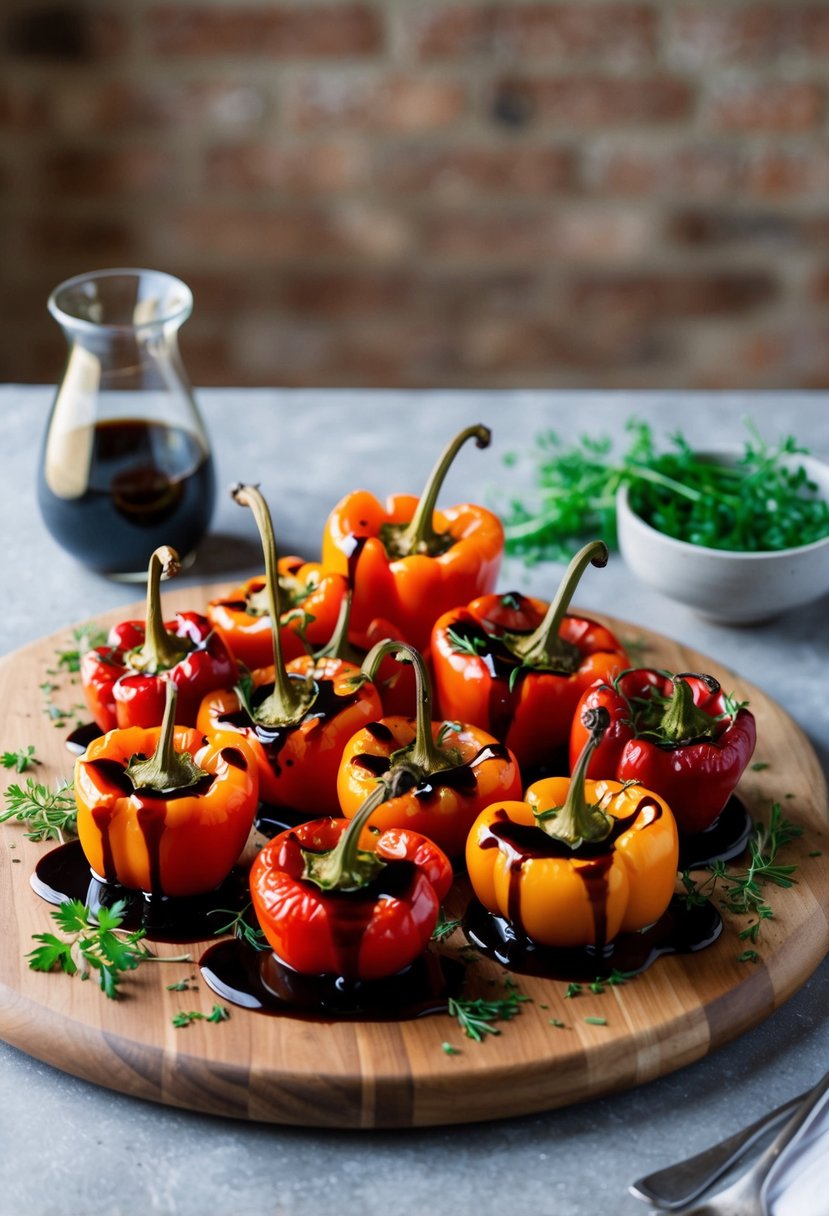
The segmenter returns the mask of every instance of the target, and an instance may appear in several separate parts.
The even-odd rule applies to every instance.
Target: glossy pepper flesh
[[[343,575],[324,571],[320,563],[305,562],[295,555],[278,559],[277,572],[280,586],[282,614],[280,620],[283,655],[286,661],[326,644],[334,632],[348,583]],[[222,597],[209,601],[206,616],[220,632],[237,660],[252,670],[270,665],[274,662],[272,631],[265,576],[255,576]]]
[[[614,780],[585,780],[586,762],[608,719],[601,708],[586,719],[590,737],[571,778],[545,778],[529,786],[523,801],[494,803],[481,814],[470,832],[466,853],[469,878],[476,896],[489,912],[508,921],[514,932],[540,945],[558,948],[605,947],[621,932],[635,932],[657,921],[667,908],[675,888],[678,847],[676,824],[666,801],[638,785],[627,785]]]
[[[684,673],[676,675],[655,669],[641,668],[625,670],[611,681],[601,683],[584,693],[579,708],[604,707],[610,715],[610,727],[591,757],[587,775],[608,774],[621,781],[636,780],[667,799],[683,835],[695,835],[712,825],[726,806],[752,756],[756,741],[756,722],[750,710],[724,694],[719,682],[708,674]],[[585,735],[578,711],[573,720],[570,745],[571,758],[576,756],[584,745]]]
[[[329,818],[307,823],[278,835],[261,850],[253,864],[250,877],[252,903],[260,925],[279,960],[303,974],[340,976],[348,980],[371,981],[398,973],[426,949],[452,881],[451,863],[434,843],[405,829],[391,829],[375,834],[365,830],[365,822],[385,791],[377,790],[353,820]]]
[[[246,748],[226,734],[206,743],[198,730],[174,725],[176,694],[174,684],[167,683],[165,717],[161,727],[116,729],[94,740],[76,762],[74,783],[79,841],[90,866],[102,879],[156,896],[189,896],[208,892],[223,882],[244,849],[254,819],[258,789],[256,768]]]
[[[201,699],[212,689],[233,685],[238,678],[238,667],[226,644],[205,616],[194,612],[178,612],[172,621],[162,622],[159,581],[176,573],[180,565],[175,551],[164,545],[153,553],[149,562],[146,621],[127,620],[111,628],[106,644],[82,654],[80,669],[85,698],[95,723],[103,731],[134,726],[147,727],[160,725],[164,713],[166,684],[172,682],[178,691],[178,724],[194,726]]]
[[[623,646],[608,628],[585,616],[567,614],[568,605],[586,565],[605,566],[608,552],[602,541],[585,546],[570,564],[557,594],[551,603],[513,593],[484,596],[444,614],[436,623],[432,635],[431,655],[439,710],[446,717],[475,723],[509,746],[524,773],[556,763],[558,751],[566,751],[573,714],[583,692],[599,679],[608,680],[629,663]]]
[[[345,496],[330,514],[323,532],[322,565],[349,577],[354,593],[352,636],[356,643],[367,648],[367,631],[377,617],[389,621],[406,641],[422,650],[428,646],[432,624],[443,611],[494,589],[503,553],[503,528],[498,517],[480,505],[466,504],[436,510],[437,496],[451,461],[468,438],[475,438],[478,448],[490,445],[490,430],[480,425],[465,429],[447,446],[432,473],[422,496],[400,495],[389,497],[384,507],[373,494],[360,490]]]
[[[388,716],[364,726],[346,745],[338,775],[338,797],[343,813],[352,818],[378,784],[386,783],[389,793],[372,814],[371,824],[378,828],[407,827],[433,840],[452,858],[462,857],[468,832],[479,812],[494,799],[520,798],[522,786],[518,765],[508,749],[487,732],[458,721],[432,721],[431,694],[426,666],[419,652],[405,644],[388,642],[377,645],[363,663],[363,671],[370,679],[387,654],[395,654],[412,665],[416,681],[416,717]]]
[[[197,725],[208,736],[230,730],[246,739],[258,763],[261,800],[273,807],[290,808],[312,818],[335,809],[337,772],[345,743],[360,727],[381,714],[380,699],[374,686],[363,678],[359,667],[341,659],[303,655],[285,665],[282,654],[281,630],[273,625],[281,618],[275,540],[268,506],[256,487],[238,485],[233,492],[237,502],[252,509],[263,540],[275,664],[252,672],[250,681],[233,689],[217,690],[204,698],[198,714]]]

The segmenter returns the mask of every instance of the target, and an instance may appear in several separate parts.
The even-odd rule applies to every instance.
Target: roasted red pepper
[[[488,911],[510,923],[515,934],[547,947],[570,948],[590,946],[600,950],[623,931],[638,931],[655,922],[665,912],[675,889],[678,849],[677,827],[667,803],[650,790],[612,780],[585,780],[585,767],[609,719],[602,707],[586,713],[584,727],[589,739],[570,777],[548,777],[529,786],[524,801],[494,803],[481,814],[470,832],[466,854],[468,874],[477,897]]]
[[[609,679],[628,664],[623,647],[610,630],[590,618],[565,614],[579,579],[588,564],[605,566],[608,552],[602,541],[585,546],[569,566],[555,599],[550,604],[514,593],[484,596],[442,615],[433,629],[431,652],[437,698],[441,715],[477,724],[511,747],[526,778],[528,770],[557,762],[557,750],[566,750],[573,714],[583,691],[599,679]]]
[[[473,436],[479,448],[488,447],[491,432],[483,426],[473,426],[460,433],[447,447],[435,466],[422,496],[398,495],[388,498],[385,507],[368,491],[357,491],[346,496],[332,511],[325,526],[322,545],[322,566],[349,577],[353,588],[352,640],[368,649],[367,632],[377,617],[389,621],[407,641],[422,651],[428,646],[432,624],[446,610],[495,588],[503,551],[503,528],[497,516],[479,505],[465,504],[436,511],[436,499],[449,466],[460,447]]]
[[[359,667],[336,657],[303,655],[287,664],[283,663],[281,630],[273,625],[281,618],[275,541],[269,510],[260,492],[252,486],[237,486],[233,492],[237,502],[252,509],[263,541],[275,664],[253,671],[249,684],[214,691],[204,698],[196,722],[207,737],[230,730],[245,737],[258,762],[261,800],[272,807],[290,808],[310,819],[336,807],[336,781],[341,756],[348,739],[365,723],[380,716],[382,706],[375,686],[364,679]]]
[[[209,690],[233,685],[239,677],[236,661],[207,618],[194,612],[178,612],[173,621],[162,622],[160,579],[170,577],[179,570],[178,555],[165,545],[152,553],[148,572],[146,621],[127,620],[111,628],[107,643],[83,654],[80,668],[84,694],[93,719],[102,731],[133,726],[147,727],[160,725],[164,712],[166,684],[171,681],[178,691],[178,724],[194,726],[200,702]]]
[[[354,816],[378,784],[386,785],[389,795],[372,814],[372,826],[383,829],[395,827],[411,829],[435,841],[452,858],[462,857],[469,829],[479,813],[490,801],[520,797],[522,786],[518,766],[508,749],[486,732],[466,723],[432,721],[430,685],[423,657],[409,645],[387,641],[373,648],[363,664],[363,672],[371,679],[387,654],[396,654],[413,665],[417,688],[417,717],[387,716],[362,728],[350,741],[344,751],[338,778],[338,796],[344,815]]]
[[[319,563],[306,562],[295,556],[279,558],[278,569],[282,615],[280,619],[283,656],[287,661],[327,643],[335,630],[342,601],[349,584],[343,575],[324,571]],[[237,660],[252,670],[270,665],[274,661],[272,633],[265,576],[256,576],[222,597],[210,601],[206,610],[209,620],[221,633]]]
[[[262,930],[280,961],[302,974],[339,976],[349,980],[371,981],[393,975],[409,965],[427,947],[452,880],[451,864],[434,843],[408,830],[390,829],[376,835],[364,830],[366,821],[386,792],[378,788],[353,820],[329,818],[307,823],[278,835],[259,852],[251,868],[250,882],[253,907]]]
[[[189,896],[211,891],[227,876],[243,850],[255,816],[258,786],[256,768],[246,749],[226,734],[206,743],[198,730],[173,725],[176,706],[175,686],[169,681],[165,686],[167,706],[162,727],[117,729],[94,740],[76,763],[74,783],[79,841],[91,868],[103,879],[156,896]]]
[[[751,711],[724,695],[718,682],[710,675],[689,673],[676,675],[652,669],[631,669],[585,692],[573,721],[570,748],[574,758],[584,745],[585,731],[580,720],[581,708],[605,707],[610,716],[611,726],[591,757],[588,775],[609,775],[621,781],[635,780],[663,797],[671,805],[681,834],[692,835],[707,829],[720,815],[751,758],[756,742],[756,723]]]

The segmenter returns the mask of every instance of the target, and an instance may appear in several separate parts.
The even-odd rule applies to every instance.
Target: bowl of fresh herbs
[[[684,460],[683,479],[676,487],[644,478],[619,487],[616,504],[616,521],[619,549],[628,567],[640,580],[712,620],[742,624],[758,623],[829,593],[829,466],[806,454],[778,454],[773,464],[763,468],[743,451],[695,452],[692,461]]]
[[[788,437],[773,445],[766,443],[751,424],[745,446],[712,451],[695,450],[679,433],[672,436],[668,450],[659,450],[648,425],[631,421],[632,442],[622,457],[614,457],[607,442],[584,439],[568,449],[556,441],[547,445],[539,475],[542,505],[532,512],[517,503],[506,522],[507,550],[530,561],[564,557],[568,548],[583,535],[601,535],[611,546],[615,541],[627,565],[642,582],[713,620],[744,624],[766,620],[829,593],[829,466]]]

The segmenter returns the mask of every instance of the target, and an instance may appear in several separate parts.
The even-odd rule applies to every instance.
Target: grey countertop
[[[768,1020],[700,1062],[636,1089],[551,1113],[507,1121],[406,1132],[336,1133],[232,1122],[148,1104],[76,1080],[0,1043],[0,1215],[5,1216],[111,1216],[136,1213],[304,1216],[332,1207],[342,1214],[503,1212],[517,1203],[534,1216],[596,1216],[609,1210],[624,1216],[647,1210],[626,1193],[632,1179],[707,1144],[814,1082],[827,1066],[825,986],[829,975],[825,961],[807,984]],[[817,455],[829,457],[829,396],[816,394],[740,394],[504,392],[285,391],[213,389],[198,394],[218,466],[218,483],[259,482],[273,509],[281,550],[316,556],[329,507],[351,488],[418,491],[441,445],[462,426],[482,420],[493,427],[494,443],[487,452],[463,451],[447,481],[442,501],[491,500],[496,491],[529,484],[529,464],[504,465],[506,452],[527,453],[543,429],[621,436],[628,415],[647,419],[661,435],[679,428],[693,444],[743,441],[743,415],[750,414],[770,440],[790,430]],[[35,499],[36,463],[53,393],[49,387],[0,387],[0,515],[3,531],[3,652],[140,597],[140,590],[87,573],[57,547],[41,523]],[[829,706],[824,689],[829,660],[826,599],[764,625],[740,629],[709,623],[634,582],[617,555],[604,571],[588,571],[576,603],[675,636],[724,662],[777,699],[808,733],[826,770],[829,765]],[[221,492],[210,536],[184,580],[232,579],[262,568],[252,519]],[[545,565],[530,571],[510,560],[499,585],[549,597],[561,569]]]

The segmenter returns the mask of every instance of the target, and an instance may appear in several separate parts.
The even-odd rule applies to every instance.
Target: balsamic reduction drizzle
[[[249,902],[247,871],[244,867],[235,868],[224,882],[207,894],[189,897],[171,897],[145,894],[106,880],[92,871],[84,855],[79,841],[74,840],[50,850],[40,858],[30,879],[33,890],[48,903],[55,905],[75,899],[87,905],[93,913],[100,907],[110,907],[118,900],[126,903],[122,927],[130,931],[143,928],[149,940],[184,943],[203,940],[225,924]]]

